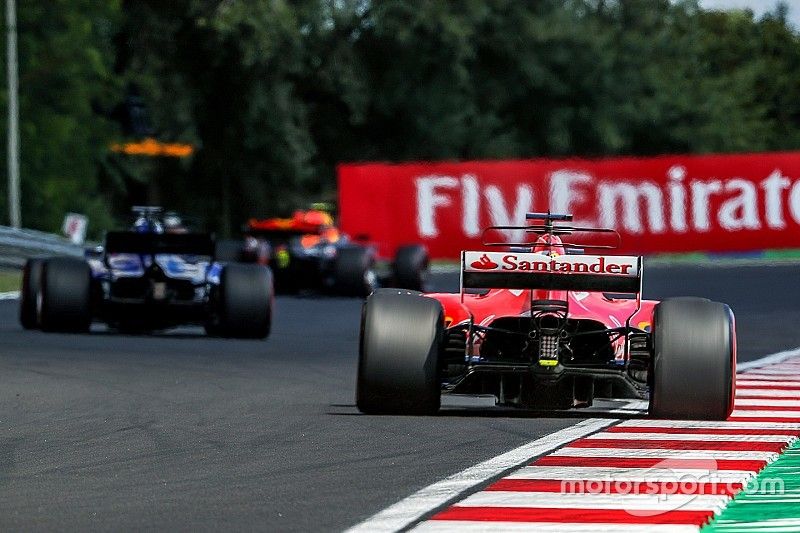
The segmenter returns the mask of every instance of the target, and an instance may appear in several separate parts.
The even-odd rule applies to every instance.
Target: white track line
[[[626,459],[633,458],[640,458],[663,459],[667,461],[671,459],[743,460],[771,461],[779,455],[777,452],[750,451],[706,450],[656,449],[584,448],[566,446],[548,455],[548,457],[560,457],[583,458],[592,457],[615,458],[622,456]]]
[[[740,410],[734,409],[731,414],[731,418],[741,417],[754,418],[788,418],[800,420],[800,412],[786,411],[755,410]]]
[[[17,291],[11,291],[9,292],[0,292],[0,301],[5,300],[11,300],[18,299],[21,292]]]
[[[645,433],[647,432],[633,433],[601,432],[586,437],[587,440],[616,440],[625,441],[629,440],[640,441],[647,441],[651,440],[656,441],[713,441],[762,442],[775,442],[786,443],[795,441],[797,437],[786,435],[744,435],[733,430],[725,434],[719,434],[703,435],[695,433]]]
[[[800,423],[790,422],[770,422],[768,425],[763,422],[735,421],[737,422],[721,421],[693,421],[638,419],[621,422],[618,426],[644,428],[690,428],[700,434],[706,429],[768,429],[800,430]]]
[[[476,486],[498,477],[503,473],[580,438],[585,437],[620,421],[615,419],[590,419],[540,438],[510,451],[471,467],[426,487],[350,528],[347,532],[366,532],[395,531],[406,528],[427,514],[453,501]],[[654,420],[632,420],[621,423],[628,426],[643,427],[722,427],[730,429],[763,428],[765,424],[757,422],[717,423],[706,423],[678,422]],[[737,371],[744,371],[784,361],[792,357],[800,356],[800,348],[769,355],[757,360],[738,364]],[[769,422],[768,427],[784,429],[800,428],[800,424]],[[478,527],[473,523],[454,521],[441,526],[446,527]],[[437,529],[433,520],[417,525],[422,529]],[[632,402],[616,412],[642,407],[640,402]],[[600,531],[604,529],[602,524],[587,524],[587,531]],[[676,531],[698,531],[696,527],[687,528],[670,526]],[[621,524],[614,524],[612,530],[617,531],[626,531]],[[649,524],[644,530],[654,533],[660,530]],[[489,524],[480,523],[478,529],[490,529]],[[550,530],[536,525],[539,533]],[[553,531],[562,530],[562,525],[555,525]],[[560,467],[563,476],[566,472],[567,467]],[[574,530],[575,524],[567,525]],[[526,474],[531,467],[525,467]],[[530,527],[531,523],[522,525]]]
[[[682,494],[618,494],[568,493],[501,491],[484,491],[476,493],[457,503],[458,507],[509,507],[565,509],[670,510],[678,509],[687,510],[720,510],[731,498],[726,495]]]
[[[761,367],[782,362],[788,359],[796,356],[800,356],[800,348],[795,348],[793,349],[784,351],[769,355],[759,359],[742,363],[737,363],[737,371],[741,372],[749,369]]]
[[[607,411],[608,413],[619,414],[646,414],[649,408],[649,401],[635,400],[628,402],[625,406]]]
[[[770,398],[791,398],[800,399],[800,390],[786,390],[756,389],[736,388],[736,394],[737,402],[739,398],[751,398],[755,397]]]
[[[737,388],[751,388],[756,387],[779,386],[796,386],[800,387],[800,380],[796,379],[777,380],[766,380],[744,379],[739,379],[736,383]]]
[[[533,465],[520,468],[503,479],[531,479],[568,481],[573,480],[600,480],[617,483],[622,482],[647,482],[689,480],[700,480],[711,477],[712,472],[707,468],[673,468],[666,466],[662,468],[655,467],[645,468],[599,467],[557,466],[539,466]],[[739,470],[718,470],[713,472],[713,479],[720,483],[730,483],[746,481],[755,475],[753,471]]]
[[[443,480],[426,487],[349,529],[350,532],[396,531],[406,527],[426,514],[444,505],[475,486],[498,476],[505,471],[515,468],[538,456],[545,454],[563,445],[607,427],[617,421],[612,419],[590,419],[538,439],[498,456],[468,468]]]
[[[772,377],[773,379],[779,377],[796,377],[800,371],[800,369],[783,369],[779,370],[762,369],[755,371],[750,371],[740,376],[744,378],[757,377]]]
[[[738,398],[735,403],[737,407],[746,406],[780,407],[796,407],[800,408],[800,399],[781,399],[762,397],[764,398]]]

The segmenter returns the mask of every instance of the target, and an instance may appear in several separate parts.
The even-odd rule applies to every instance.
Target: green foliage
[[[230,233],[245,217],[289,210],[313,200],[334,198],[334,166],[341,161],[450,159],[791,150],[800,148],[800,36],[787,25],[785,8],[756,21],[750,11],[702,11],[694,0],[445,0],[125,0],[121,2],[57,1],[57,9],[24,0],[20,4],[20,46],[23,105],[23,169],[26,224],[53,230],[67,209],[89,213],[94,229],[109,222],[109,213],[121,220],[131,202],[158,202],[205,219],[210,227]],[[106,117],[131,83],[140,89],[159,140],[190,142],[198,148],[190,160],[146,159],[109,154],[106,147],[122,135]]]
[[[107,203],[99,192],[98,164],[106,155],[108,141],[117,126],[95,113],[95,107],[111,104],[117,93],[113,72],[114,53],[113,42],[120,12],[118,2],[95,2],[91,0],[59,0],[45,3],[25,0],[18,4],[21,164],[22,217],[25,226],[51,230],[59,229],[65,212],[72,211],[88,214],[95,229],[107,226],[111,221]],[[5,155],[7,129],[3,128],[2,146]],[[6,210],[4,186],[2,211]],[[3,86],[3,105],[7,102]],[[5,73],[5,53],[2,68]]]

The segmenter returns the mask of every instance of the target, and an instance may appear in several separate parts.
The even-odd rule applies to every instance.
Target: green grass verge
[[[15,271],[0,271],[0,292],[15,291],[20,289],[21,279],[21,272]]]
[[[794,249],[790,249],[788,250],[768,250],[764,252],[764,257],[770,259],[796,259],[800,258],[800,250]]]
[[[757,533],[778,532],[783,533],[800,531],[800,475],[800,441],[795,441],[778,459],[764,468],[728,505],[711,523],[702,529],[702,533]]]

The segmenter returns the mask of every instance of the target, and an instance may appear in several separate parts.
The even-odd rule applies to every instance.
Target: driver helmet
[[[185,233],[187,230],[183,224],[182,220],[179,215],[173,212],[168,212],[164,218],[164,230],[168,233]]]
[[[134,231],[138,233],[163,233],[163,228],[160,222],[148,218],[144,216],[140,216],[135,220],[133,227]]]

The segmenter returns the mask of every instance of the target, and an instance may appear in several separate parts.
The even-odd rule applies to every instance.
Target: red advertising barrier
[[[575,214],[575,224],[616,228],[623,235],[621,252],[646,254],[668,252],[727,252],[800,247],[800,152],[780,153],[639,158],[450,162],[393,164],[343,164],[338,168],[340,224],[345,232],[377,243],[383,256],[390,257],[398,246],[419,241],[426,244],[433,258],[457,258],[462,249],[481,249],[481,230],[488,225],[523,224],[526,211],[546,211]]]

